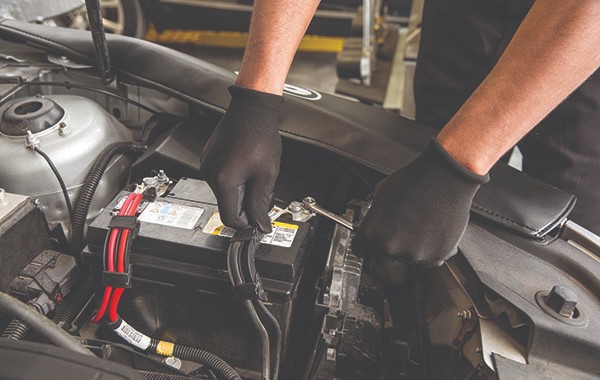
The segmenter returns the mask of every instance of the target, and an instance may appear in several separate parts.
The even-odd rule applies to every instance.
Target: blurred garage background
[[[305,36],[288,77],[288,82],[320,91],[342,95],[412,117],[414,113],[412,97],[412,79],[418,44],[418,30],[423,0],[323,0]],[[238,69],[242,58],[252,11],[252,0],[100,0],[106,32],[141,38],[172,47],[234,71]],[[38,23],[82,29],[88,28],[84,0],[0,0],[0,17],[9,17]]]

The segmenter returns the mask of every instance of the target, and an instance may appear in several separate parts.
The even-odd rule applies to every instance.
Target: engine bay
[[[589,356],[579,356],[580,363],[594,373],[594,346],[584,328],[596,329],[593,317],[598,308],[594,296],[563,279],[555,289],[553,279],[531,281],[539,301],[517,306],[513,297],[526,298],[482,276],[488,268],[474,259],[488,260],[493,253],[520,250],[524,256],[551,255],[578,257],[582,253],[561,240],[530,241],[475,219],[466,236],[464,251],[442,267],[418,273],[398,263],[391,282],[380,281],[382,268],[351,253],[352,228],[366,215],[375,182],[382,178],[381,173],[350,165],[342,156],[286,138],[271,216],[274,232],[265,236],[247,236],[221,225],[213,191],[197,176],[201,150],[222,115],[151,88],[118,80],[106,87],[88,67],[63,56],[47,56],[35,51],[16,57],[2,56],[0,70],[0,152],[5,155],[0,163],[0,283],[2,292],[10,294],[53,322],[123,378],[198,379],[481,379],[510,378],[516,368],[551,358],[568,367],[557,348],[536,352],[546,342],[559,342],[550,332],[539,339],[537,331],[554,329],[555,335],[571,336],[570,344]],[[25,343],[47,343],[51,339],[17,318],[0,313],[1,337]],[[567,317],[556,312],[548,298],[563,300],[572,296],[568,287],[576,289],[580,300]],[[83,379],[92,365],[61,357],[60,365]],[[23,351],[38,357],[50,355],[40,347],[24,346]],[[514,268],[515,261],[495,262],[497,268]],[[232,272],[232,262],[241,265],[239,279]],[[0,351],[8,349],[5,339],[0,339]],[[315,211],[315,198],[322,212]]]
[[[131,104],[117,100],[108,111],[86,96],[70,94],[74,89],[33,84],[24,92],[35,95],[16,96],[2,106],[1,142],[15,161],[2,165],[0,180],[9,196],[17,193],[38,211],[39,223],[48,223],[47,246],[28,265],[44,268],[39,272],[52,278],[52,292],[14,292],[21,287],[15,279],[5,289],[31,304],[40,303],[45,315],[56,318],[61,308],[57,297],[78,299],[76,319],[64,322],[68,330],[88,340],[100,340],[99,346],[128,343],[135,349],[147,351],[154,338],[212,352],[237,370],[243,378],[262,378],[260,340],[237,296],[233,296],[227,269],[227,252],[234,230],[222,226],[218,215],[216,199],[205,182],[186,176],[193,172],[193,163],[178,156],[189,153],[177,145],[180,136],[187,139],[186,148],[198,144],[194,155],[199,155],[204,134],[190,132],[192,121],[174,116],[139,118],[131,127],[119,120],[131,113]],[[383,284],[364,272],[362,260],[351,253],[351,231],[319,218],[302,204],[301,188],[293,188],[295,179],[282,185],[271,214],[275,232],[262,238],[255,260],[268,310],[276,318],[281,330],[281,378],[373,378],[382,376],[383,332],[391,323]],[[110,232],[117,226],[126,227],[118,218],[129,194],[144,194],[132,215],[136,222],[128,228],[135,238],[127,239],[127,275],[111,279],[105,264]],[[118,305],[118,320],[107,319],[106,324],[89,322],[99,307],[103,286],[125,289]],[[51,157],[67,188],[75,219],[72,223],[66,201],[54,173],[28,145],[36,144]],[[283,182],[288,174],[324,177],[329,175],[297,167],[305,163],[289,162],[282,170]],[[359,218],[364,202],[347,197],[343,218],[352,221]],[[324,194],[339,192],[332,180],[317,185],[319,192],[305,193],[323,199]],[[65,79],[56,76],[71,74],[59,71],[40,79],[41,83],[64,83]],[[77,223],[86,205],[85,238],[78,238],[82,229]],[[87,290],[87,295],[70,295],[75,284]],[[22,269],[13,278],[22,280],[27,269]],[[135,135],[152,138],[156,141],[136,140]],[[407,351],[404,372],[411,366]],[[15,328],[9,326],[4,335],[14,334]],[[171,363],[177,370],[182,363],[179,359]],[[204,122],[214,121],[214,117],[202,115]],[[36,284],[41,280],[34,276],[30,282]],[[363,185],[364,196],[368,195],[368,187]],[[27,167],[28,173],[14,171]],[[209,376],[212,369],[206,368],[204,375]],[[106,104],[116,99],[103,99]],[[123,325],[111,328],[118,321]]]

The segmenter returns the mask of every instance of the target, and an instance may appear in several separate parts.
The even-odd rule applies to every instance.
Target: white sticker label
[[[292,246],[295,237],[298,230],[298,226],[279,222],[273,222],[272,225],[273,231],[269,234],[264,236],[260,243],[279,246],[288,248]]]
[[[193,229],[196,224],[199,220],[205,209],[192,207],[158,201],[149,204],[139,217],[139,221],[186,229]]]
[[[130,344],[142,350],[146,350],[150,346],[151,338],[139,332],[122,320],[120,326],[114,330],[120,337]]]
[[[292,246],[295,237],[299,227],[296,225],[273,221],[275,219],[285,212],[285,210],[276,207],[271,210],[269,215],[272,221],[273,231],[269,234],[264,236],[260,243],[279,246],[288,248]],[[210,218],[204,227],[202,232],[209,234],[225,237],[231,237],[235,234],[236,230],[223,225],[220,219],[218,211],[215,211]]]

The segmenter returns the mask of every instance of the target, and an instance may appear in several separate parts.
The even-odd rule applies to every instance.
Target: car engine
[[[235,231],[221,225],[216,200],[209,186],[198,177],[200,153],[222,113],[148,86],[117,80],[106,86],[91,68],[68,57],[49,55],[28,47],[19,56],[0,54],[0,268],[0,296],[20,299],[15,315],[0,313],[0,367],[19,377],[19,363],[25,363],[33,378],[43,378],[50,368],[58,368],[74,378],[84,378],[171,379],[477,379],[518,378],[517,371],[545,370],[549,362],[569,378],[593,378],[597,370],[597,343],[592,342],[598,305],[591,289],[597,289],[593,274],[598,260],[590,247],[574,247],[556,236],[527,239],[475,217],[466,233],[460,253],[441,267],[421,272],[397,263],[390,270],[352,254],[353,229],[368,212],[374,185],[383,175],[365,165],[351,165],[342,153],[284,137],[283,157],[271,214],[273,233],[263,236],[251,230]],[[311,111],[331,115],[348,105],[329,96],[331,106],[324,110],[312,105]],[[561,338],[578,353],[577,366],[555,346]],[[514,275],[516,263],[528,263],[528,277]],[[563,267],[578,272],[579,283],[560,271]],[[383,282],[380,275],[382,270],[393,271],[392,281]],[[48,341],[62,347],[48,349]]]
[[[2,239],[16,246],[11,255],[19,258],[20,265],[5,269],[3,291],[10,292],[48,316],[61,320],[67,330],[84,338],[96,351],[129,343],[133,350],[147,351],[154,341],[166,342],[168,358],[174,354],[167,343],[201,348],[218,356],[245,378],[260,378],[264,359],[259,336],[229,281],[227,255],[233,230],[223,227],[218,216],[217,202],[206,182],[192,178],[189,164],[177,165],[185,151],[171,147],[182,136],[201,144],[204,137],[190,131],[190,120],[149,117],[144,126],[129,127],[119,120],[119,107],[109,111],[88,97],[70,94],[71,90],[57,87],[47,92],[15,97],[1,106],[0,142],[3,152],[12,159],[2,161],[0,172],[4,203],[15,205],[10,209],[3,206],[3,224],[36,225],[36,229],[26,228],[17,233],[2,233]],[[305,207],[300,198],[279,199],[279,193],[271,214],[275,232],[264,237],[255,255],[256,273],[260,273],[261,298],[280,329],[280,343],[271,336],[271,361],[277,361],[282,378],[362,378],[382,375],[384,344],[381,333],[392,325],[383,284],[363,271],[363,260],[351,254],[351,230],[316,216],[312,208]],[[128,224],[133,239],[128,240],[128,266],[121,278],[111,277],[105,265],[109,236],[115,226],[126,227],[119,214],[130,193],[143,197]],[[118,305],[119,327],[91,322],[104,286],[126,289]],[[159,361],[171,371],[209,375],[216,369],[187,363],[177,359]],[[351,200],[340,219],[357,222],[366,208],[364,201]],[[28,337],[12,320],[3,335],[21,339]],[[141,135],[158,135],[154,142],[135,139]],[[84,222],[85,244],[76,239]],[[65,314],[62,299],[74,309]],[[37,148],[52,159],[48,162],[36,152]],[[61,180],[67,190],[67,198],[61,190]],[[86,217],[81,220],[82,202]],[[126,149],[109,149],[117,145]],[[207,121],[212,116],[201,115]]]

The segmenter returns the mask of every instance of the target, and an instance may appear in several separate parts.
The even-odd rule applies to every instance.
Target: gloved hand
[[[438,266],[457,252],[457,245],[468,224],[470,207],[474,196],[481,184],[486,183],[489,179],[488,175],[483,176],[475,174],[454,160],[437,139],[432,138],[426,151],[405,167],[392,174],[379,185],[370,209],[360,226],[352,243],[353,250],[357,255],[374,260],[376,267],[389,266],[396,261],[420,267]]]
[[[271,225],[268,214],[276,178],[279,172],[281,153],[281,139],[278,133],[277,122],[283,101],[282,96],[257,91],[232,85],[229,89],[232,98],[228,109],[211,136],[201,156],[200,175],[207,181],[217,198],[221,220],[227,226],[240,230],[250,224],[264,233],[271,233]]]

